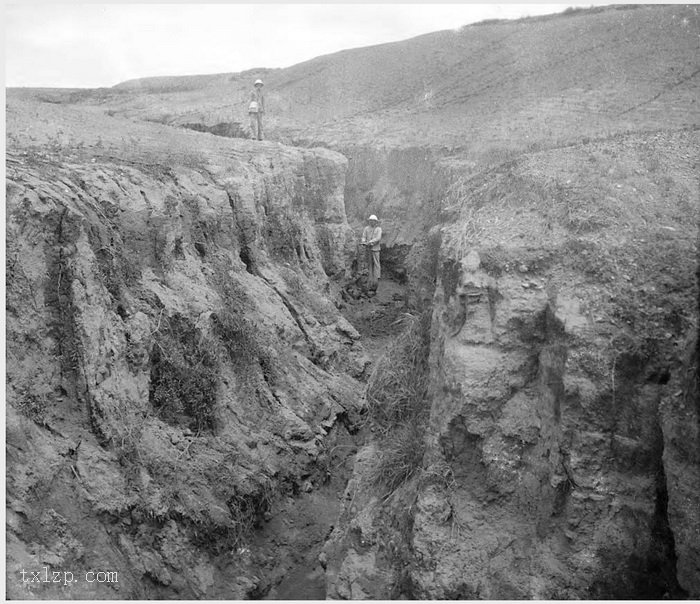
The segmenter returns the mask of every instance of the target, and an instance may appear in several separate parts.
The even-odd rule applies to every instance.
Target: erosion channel
[[[373,431],[367,420],[363,389],[388,340],[399,332],[409,310],[403,285],[386,278],[371,301],[364,295],[357,263],[357,238],[345,215],[346,158],[336,152],[222,138],[159,125],[139,124],[36,99],[8,99],[7,214],[7,587],[12,598],[323,598],[326,594],[323,547],[343,511],[355,453]],[[93,570],[117,573],[117,581],[32,581],[33,573],[45,570],[81,577]],[[385,265],[388,275],[404,271],[388,254]]]
[[[7,598],[94,599],[537,599],[697,597],[700,593],[697,320],[698,129],[681,127],[576,139],[471,163],[438,146],[296,145],[225,137],[88,108],[60,98],[18,91],[7,95]],[[383,276],[375,296],[367,296],[357,252],[358,234],[370,212],[383,219]],[[118,572],[118,582],[26,582],[22,575],[48,568],[82,577],[91,570]]]

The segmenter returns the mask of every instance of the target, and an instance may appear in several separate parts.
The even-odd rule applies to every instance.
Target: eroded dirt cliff
[[[296,495],[328,477],[312,474],[333,444],[334,435],[353,425],[362,402],[359,381],[367,363],[354,328],[337,312],[328,275],[344,274],[346,244],[353,249],[343,203],[346,159],[330,151],[292,149],[276,144],[254,144],[84,114],[46,103],[10,103],[8,107],[7,254],[7,410],[8,596],[53,598],[250,597],[270,589],[278,559],[259,557],[250,543],[251,532]],[[92,569],[119,571],[119,583],[30,584],[19,581],[20,570],[35,571],[46,566],[71,570],[76,577]]]
[[[697,594],[697,496],[698,460],[696,368],[686,349],[697,324],[697,131],[625,136],[526,156],[464,181],[445,201],[446,224],[440,228],[427,364],[414,363],[430,380],[427,393],[408,392],[400,401],[384,393],[376,402],[376,417],[395,412],[423,427],[413,434],[376,422],[378,436],[359,452],[342,519],[326,546],[330,597],[347,599],[397,597],[466,599],[655,597]],[[372,394],[392,375],[388,365],[380,376],[373,375],[367,392],[372,414]]]
[[[347,160],[338,153],[240,141],[88,114],[71,108],[28,101],[9,104],[7,302],[8,592],[12,597],[333,598],[546,598],[683,596],[698,593],[697,378],[695,368],[698,136],[695,130],[621,136],[529,155],[462,178],[440,171],[427,189],[409,186],[430,171],[432,158],[414,150],[356,172],[349,188],[345,180]],[[385,254],[389,276],[409,286],[384,282],[377,300],[339,300],[337,286],[351,271],[355,243],[346,219],[344,197],[348,192],[357,218],[364,194],[379,190],[400,225],[404,195],[415,200],[430,189],[428,203],[413,207],[415,221]],[[32,585],[19,581],[21,570],[68,567],[77,576],[91,569],[119,570],[119,584]],[[349,470],[358,441],[350,433],[367,423],[372,429]],[[370,359],[386,349],[387,357],[372,364],[358,341],[368,336]],[[401,172],[416,178],[401,184]]]

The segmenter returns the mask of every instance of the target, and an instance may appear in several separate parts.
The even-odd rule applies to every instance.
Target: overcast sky
[[[367,4],[34,4],[30,3],[6,5],[6,86],[69,87],[90,87],[111,86],[127,79],[161,75],[185,75],[242,71],[255,67],[285,67],[321,55],[344,49],[400,40],[437,30],[452,29],[485,19],[514,18],[560,12],[570,6],[591,6],[587,4]]]

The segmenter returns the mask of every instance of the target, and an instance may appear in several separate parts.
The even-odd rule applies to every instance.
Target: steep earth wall
[[[424,433],[409,446],[425,450],[401,484],[377,484],[377,466],[392,453],[381,435],[358,453],[354,477],[348,485],[343,515],[325,548],[330,597],[346,599],[392,597],[518,599],[697,596],[698,457],[697,374],[687,342],[697,328],[697,171],[699,140],[696,130],[623,137],[527,156],[464,181],[463,197],[453,199],[450,220],[440,229],[430,335],[429,394],[422,402],[429,414]]]
[[[700,495],[696,486],[700,477],[700,380],[698,360],[697,333],[688,338],[685,354],[675,366],[666,392],[660,403],[660,413],[664,442],[663,462],[667,486],[667,504],[668,520],[673,533],[677,563],[678,581],[691,596],[696,597],[700,592],[700,553],[698,549],[700,533]]]
[[[351,425],[361,404],[360,377],[366,363],[355,329],[341,317],[334,304],[329,276],[345,273],[345,249],[354,247],[342,203],[347,161],[337,153],[239,141],[90,115],[52,104],[10,100],[8,105],[7,212],[7,592],[9,598],[243,598],[266,592],[275,561],[250,554],[249,533],[268,519],[279,501],[297,495],[303,481],[312,481],[311,470],[338,418]],[[75,584],[24,583],[19,576],[45,568],[72,571]],[[90,569],[119,572],[119,583],[101,584],[81,580]]]

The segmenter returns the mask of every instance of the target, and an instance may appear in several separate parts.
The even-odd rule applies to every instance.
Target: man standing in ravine
[[[369,224],[363,230],[361,241],[361,245],[365,247],[365,256],[368,269],[368,284],[371,291],[376,291],[378,282],[381,276],[380,255],[382,231],[375,214],[369,217]]]

